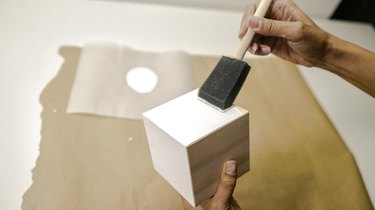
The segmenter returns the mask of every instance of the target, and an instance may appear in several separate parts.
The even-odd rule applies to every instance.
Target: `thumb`
[[[254,16],[250,16],[248,22],[249,20],[249,27],[253,29],[253,31],[264,36],[271,36],[276,37],[285,38],[290,41],[297,41],[301,36],[303,32],[303,23],[298,21],[293,22],[291,21],[281,21],[263,18]]]
[[[231,201],[233,192],[236,184],[237,176],[237,170],[236,161],[232,160],[231,161],[227,161],[223,169],[221,176],[220,182],[217,190],[213,198],[213,203],[219,204],[223,206],[227,206]]]

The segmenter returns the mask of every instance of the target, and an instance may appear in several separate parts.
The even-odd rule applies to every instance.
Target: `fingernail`
[[[258,45],[254,43],[253,45],[252,43],[251,50],[254,55],[258,49]]]
[[[245,33],[244,30],[241,29],[239,33],[238,37],[241,38],[243,37]]]
[[[249,17],[249,21],[250,27],[254,30],[255,30],[259,29],[260,25],[260,18],[255,16],[251,16]]]
[[[236,173],[236,161],[232,161],[234,160],[230,161],[227,161],[226,167],[225,170],[228,175],[235,175]]]
[[[269,46],[261,46],[261,51],[266,54],[272,53],[271,52],[271,50]]]

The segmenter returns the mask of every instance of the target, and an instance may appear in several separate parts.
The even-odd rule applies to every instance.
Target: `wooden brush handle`
[[[239,46],[236,51],[234,57],[235,58],[239,60],[242,60],[255,34],[255,32],[249,27],[246,33],[242,39],[241,40]],[[270,6],[272,2],[272,0],[261,0],[261,1],[254,15],[254,16],[263,17],[264,17]]]

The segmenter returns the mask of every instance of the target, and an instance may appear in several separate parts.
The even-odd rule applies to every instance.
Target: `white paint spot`
[[[129,137],[128,140],[129,141],[133,141],[133,137]]]
[[[152,92],[155,88],[158,82],[158,78],[155,72],[152,70],[148,68],[144,67],[135,67],[127,72],[126,79],[128,86],[135,91],[142,94]]]
[[[57,113],[57,109],[53,109],[52,111],[53,113]]]

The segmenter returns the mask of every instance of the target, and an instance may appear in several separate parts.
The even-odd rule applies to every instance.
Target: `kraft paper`
[[[352,155],[306,86],[294,65],[275,58],[248,61],[252,69],[246,82],[235,103],[250,111],[250,172],[238,180],[234,196],[244,210],[253,209],[317,209],[321,210],[344,209],[373,209],[356,164]],[[142,121],[116,118],[85,114],[65,114],[77,67],[81,50],[77,47],[64,46],[60,50],[60,54],[65,60],[58,74],[46,87],[39,98],[43,108],[41,115],[42,123],[40,153],[33,171],[33,183],[23,196],[22,210],[128,210],[182,209],[179,195],[153,169]],[[193,68],[193,79],[195,88],[202,84],[218,61],[219,57],[192,56]]]

